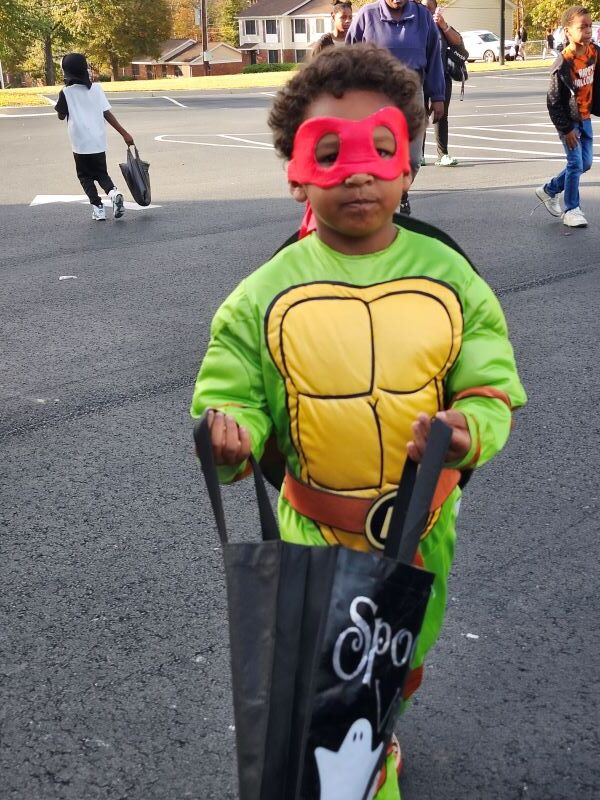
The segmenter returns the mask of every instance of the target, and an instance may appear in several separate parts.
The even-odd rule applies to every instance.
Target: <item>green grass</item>
[[[0,90],[0,107],[23,106],[45,106],[49,104],[40,95],[40,90],[36,89],[34,93],[27,90],[16,90]]]
[[[107,82],[102,83],[105,92],[150,92],[154,94],[166,94],[170,92],[193,91],[203,91],[270,88],[284,85],[293,75],[289,72],[270,72],[266,73],[242,74],[219,76]],[[56,96],[62,86],[55,86],[0,90],[0,106],[23,106],[46,105],[46,101],[40,95]],[[526,61],[516,61],[508,62],[502,67],[497,63],[473,63],[468,65],[469,74],[501,70],[506,71],[529,69],[535,67],[549,66],[553,59],[530,59]]]

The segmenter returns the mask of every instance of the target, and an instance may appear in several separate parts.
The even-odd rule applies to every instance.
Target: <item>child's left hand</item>
[[[128,146],[133,146],[134,144],[134,140],[132,136],[126,131],[122,134],[125,142]]]
[[[465,416],[461,412],[453,410],[438,412],[435,416],[452,428],[452,435],[445,462],[452,462],[461,460],[469,451],[471,446],[471,438]],[[412,425],[413,439],[407,443],[408,456],[419,464],[423,456],[431,428],[432,419],[426,413],[421,413]]]

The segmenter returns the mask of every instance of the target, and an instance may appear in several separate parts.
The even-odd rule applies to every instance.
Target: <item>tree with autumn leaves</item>
[[[0,61],[12,71],[26,68],[36,77],[42,77],[47,86],[56,82],[55,65],[62,54],[70,50],[82,50],[99,71],[109,69],[114,80],[118,77],[119,67],[129,63],[136,56],[158,57],[161,42],[171,38],[189,38],[201,41],[201,30],[197,22],[196,12],[201,0],[76,0],[0,0]],[[208,39],[214,41],[224,41],[235,46],[239,43],[236,15],[249,4],[250,0],[208,0]]]
[[[43,47],[45,80],[49,86],[55,83],[54,64],[57,56],[68,49],[76,49],[84,52],[91,62],[100,67],[110,67],[113,79],[117,79],[119,66],[129,63],[135,55],[158,56],[161,42],[171,37],[172,23],[169,0],[89,0],[0,0],[0,58],[14,69],[24,63],[31,49]]]

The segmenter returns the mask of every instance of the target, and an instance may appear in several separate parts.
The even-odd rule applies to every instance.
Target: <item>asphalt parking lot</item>
[[[223,573],[217,538],[192,452],[187,408],[215,309],[236,284],[274,251],[298,225],[302,211],[287,194],[284,169],[272,153],[266,119],[273,93],[259,92],[111,97],[113,110],[151,164],[154,208],[129,208],[123,220],[93,224],[77,180],[64,126],[46,108],[0,110],[0,306],[1,578],[0,623],[0,797],[4,800],[234,800],[237,796]],[[413,214],[447,230],[470,255],[503,303],[529,399],[504,453],[473,479],[464,497],[446,627],[427,665],[425,686],[397,728],[406,758],[404,800],[593,800],[598,797],[598,676],[600,581],[596,565],[598,497],[598,338],[600,205],[596,164],[582,183],[582,205],[590,224],[586,230],[568,230],[537,204],[533,189],[561,167],[561,148],[546,114],[544,73],[474,75],[451,107],[451,152],[460,162],[456,168],[423,167],[411,194]],[[243,483],[228,490],[227,511],[240,539],[252,536],[251,489]],[[126,147],[109,132],[109,170],[117,182]],[[426,152],[432,162],[435,150],[430,138]]]

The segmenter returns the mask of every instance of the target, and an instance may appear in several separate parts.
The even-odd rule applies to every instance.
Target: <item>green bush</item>
[[[260,63],[246,66],[242,71],[244,73],[259,73],[268,72],[291,71],[298,68],[299,64],[293,63]]]

